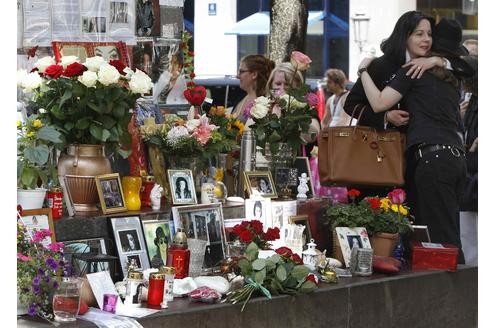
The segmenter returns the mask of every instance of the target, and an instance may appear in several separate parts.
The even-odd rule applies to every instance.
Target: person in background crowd
[[[273,61],[262,55],[247,55],[241,59],[237,76],[240,82],[240,88],[248,94],[238,102],[233,108],[231,114],[246,124],[248,117],[244,115],[244,111],[249,108],[256,98],[265,94],[265,89],[268,78],[275,65]]]
[[[460,230],[462,247],[465,258],[465,263],[469,265],[478,265],[478,196],[478,98],[478,93],[477,83],[478,77],[477,70],[478,62],[476,56],[471,55],[464,58],[475,71],[474,76],[464,81],[464,89],[470,96],[469,100],[466,105],[465,112],[463,116],[467,170],[467,177],[466,186],[461,204],[460,221]],[[461,113],[463,109],[461,104]]]
[[[284,62],[277,65],[272,71],[268,79],[266,86],[266,97],[275,96],[279,97],[287,93],[289,86],[294,89],[301,87],[304,83],[304,77],[300,71],[296,71],[290,62]],[[320,129],[320,124],[317,118],[313,118],[307,133],[301,134],[301,139],[307,144],[315,142]],[[280,115],[281,113],[280,108],[274,105],[273,113]],[[249,126],[249,120],[245,125]]]
[[[459,248],[458,263],[465,263],[461,246],[459,226],[459,204],[463,190],[466,171],[466,163],[463,144],[458,132],[460,118],[458,105],[459,91],[459,79],[450,71],[443,67],[434,68],[416,80],[406,75],[409,68],[400,68],[388,85],[381,92],[376,86],[371,77],[366,70],[372,59],[366,57],[359,66],[358,73],[370,104],[375,112],[385,111],[404,98],[411,117],[407,133],[407,150],[409,154],[407,164],[413,175],[407,196],[413,194],[415,201],[415,224],[427,225],[433,242],[453,244]],[[465,48],[461,45],[462,27],[456,20],[443,19],[433,28],[434,42],[433,55],[456,58],[466,54]],[[432,35],[431,20],[422,17],[404,43],[411,58],[423,57],[428,54],[432,45]],[[465,72],[471,69],[464,61]]]
[[[351,118],[343,109],[349,91],[345,87],[347,79],[344,72],[339,69],[328,69],[325,74],[327,81],[327,88],[333,95],[327,100],[325,108],[325,114],[321,123],[322,127],[337,126],[345,126],[349,125]]]
[[[468,39],[464,41],[463,46],[467,49],[470,56],[474,56],[477,57],[478,55],[478,40],[474,39]]]

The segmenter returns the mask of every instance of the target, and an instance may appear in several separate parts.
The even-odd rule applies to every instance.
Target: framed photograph
[[[277,189],[280,193],[281,188],[289,188],[293,191],[296,186],[297,188],[298,182],[298,172],[296,168],[276,168],[275,175],[275,181]]]
[[[314,197],[315,192],[314,191],[314,187],[313,185],[311,172],[309,163],[309,159],[306,157],[296,157],[294,161],[294,166],[297,170],[297,177],[300,177],[302,173],[306,173],[307,177],[309,177],[308,182],[308,186],[309,190],[306,194],[308,198],[310,198]],[[297,192],[297,187],[299,183],[299,180],[293,190],[296,194]]]
[[[99,56],[103,57],[106,61],[115,60],[121,60],[126,66],[130,67],[131,65],[127,51],[127,48],[125,43],[121,41],[117,42],[77,42],[53,41],[52,44],[55,58],[58,63],[62,56],[74,55],[79,57],[81,63],[85,62],[87,57]],[[84,23],[84,16],[83,21]]]
[[[225,231],[226,239],[227,242],[231,242],[235,241],[236,237],[237,236],[233,233],[233,229],[237,224],[241,224],[245,219],[246,218],[233,218],[231,219],[225,219],[224,222],[224,227]]]
[[[339,244],[340,245],[345,263],[346,266],[349,267],[352,247],[356,246],[360,248],[371,248],[370,242],[366,228],[362,227],[351,228],[347,227],[337,227],[336,232]]]
[[[150,260],[150,267],[159,269],[161,265],[166,265],[167,261],[167,257],[168,249],[172,242],[170,230],[169,220],[142,220],[143,233],[145,239],[147,252]]]
[[[249,195],[258,194],[264,197],[271,198],[277,198],[277,193],[273,179],[270,171],[253,171],[249,172],[244,172],[245,183],[247,187]]]
[[[257,220],[262,222],[265,228],[271,227],[272,222],[271,213],[271,199],[267,198],[260,198],[254,199],[250,198],[245,200],[245,214],[246,220]]]
[[[82,260],[77,258],[78,255],[87,254],[107,255],[107,247],[103,238],[94,238],[91,239],[64,241],[64,254],[66,258],[72,265],[77,276],[83,276],[87,273],[91,273],[109,270],[110,269],[107,262],[92,262],[90,267],[88,267],[88,262]]]
[[[197,204],[197,201],[195,187],[192,172],[193,171],[185,169],[183,170],[167,170],[170,185],[170,189],[172,197],[172,201],[173,205]]]
[[[22,216],[19,220],[23,223],[27,230],[28,234],[33,234],[34,230],[39,231],[43,229],[49,229],[52,233],[51,238],[45,238],[42,242],[43,245],[47,246],[51,243],[56,242],[55,230],[52,215],[52,210],[49,208],[42,208],[38,209],[22,210]]]
[[[137,45],[133,47],[132,52],[132,69],[138,69],[142,71],[151,77],[152,76],[153,56],[153,42],[151,38],[149,41],[141,41],[137,42]]]
[[[123,212],[127,210],[126,206],[119,174],[117,173],[110,174],[100,175],[95,177],[98,193],[103,214],[108,214],[112,213]]]
[[[205,253],[203,268],[210,268],[218,266],[225,257],[226,251],[226,240],[222,207],[221,203],[214,203],[212,204],[205,204],[186,206],[173,206],[172,209],[175,231],[179,228],[183,228],[188,238],[194,238],[208,241]]]
[[[141,37],[160,36],[160,11],[159,0],[136,0],[136,36]]]
[[[308,215],[297,215],[295,216],[290,216],[289,219],[289,223],[291,224],[295,224],[302,225],[305,227],[304,232],[306,242],[304,243],[309,243],[312,237],[309,220]]]
[[[134,261],[138,268],[144,270],[149,268],[150,266],[146,249],[146,245],[140,219],[137,215],[132,217],[123,217],[111,218],[112,231],[114,235],[116,247],[124,278],[127,277],[127,270],[130,263]]]

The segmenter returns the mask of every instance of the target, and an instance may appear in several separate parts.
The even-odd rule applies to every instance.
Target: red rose
[[[291,260],[297,265],[302,265],[303,263],[303,262],[299,255],[295,253],[293,255],[292,253]]]
[[[281,256],[285,257],[289,257],[293,255],[293,254],[290,248],[286,247],[280,247],[275,250],[275,252]]]
[[[280,238],[280,231],[278,227],[274,228],[268,228],[267,232],[264,235],[264,240],[269,241],[275,240]]]
[[[192,79],[196,76],[194,72],[191,72],[189,76],[190,76],[191,80]]]
[[[118,60],[110,60],[109,64],[113,66],[118,70],[121,75],[125,75],[124,70],[126,67],[126,66],[122,61]]]
[[[241,225],[242,228],[247,229],[247,228],[250,224],[250,221],[242,221],[240,225]]]
[[[376,197],[369,197],[365,199],[370,205],[372,209],[379,209],[381,205],[381,200]]]
[[[66,67],[65,71],[62,74],[63,76],[70,77],[82,75],[86,68],[85,66],[77,62],[74,62]]]
[[[256,234],[260,234],[263,233],[263,223],[258,220],[254,220],[250,221],[251,226]]]
[[[308,276],[307,276],[305,281],[311,281],[316,284],[317,284],[316,278],[314,274],[308,274]]]
[[[393,204],[401,204],[405,201],[406,197],[406,194],[404,190],[400,189],[395,189],[390,192],[389,192],[387,196]]]
[[[359,197],[361,193],[360,192],[359,190],[355,189],[350,189],[348,192],[348,197],[350,198],[354,198]]]
[[[245,229],[245,228],[238,224],[236,225],[235,225],[232,231],[232,232],[238,236],[240,236],[240,235]]]
[[[47,67],[44,72],[45,76],[47,76],[55,79],[59,78],[62,74],[63,70],[63,66],[54,64]]]
[[[253,238],[253,234],[248,230],[243,230],[239,237],[240,239],[240,240],[246,243],[250,243],[251,242]]]

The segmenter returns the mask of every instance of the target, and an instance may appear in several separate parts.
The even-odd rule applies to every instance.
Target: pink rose
[[[389,192],[387,196],[393,204],[403,204],[406,198],[406,194],[404,190],[402,189],[395,189],[390,192]]]
[[[293,51],[291,54],[291,63],[297,70],[302,71],[303,71],[309,68],[309,66],[312,61],[308,56],[301,52],[297,51]]]
[[[318,103],[318,97],[315,93],[309,92],[306,95],[306,99],[310,107],[316,107]]]

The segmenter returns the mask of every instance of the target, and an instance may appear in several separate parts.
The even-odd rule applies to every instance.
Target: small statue
[[[306,173],[302,173],[300,177],[299,178],[299,184],[297,188],[298,193],[297,196],[298,200],[299,198],[303,199],[307,199],[307,195],[305,194],[309,191],[308,182],[309,178]]]
[[[160,208],[163,189],[160,185],[155,183],[155,184],[150,193],[151,206],[153,210],[159,210]]]

